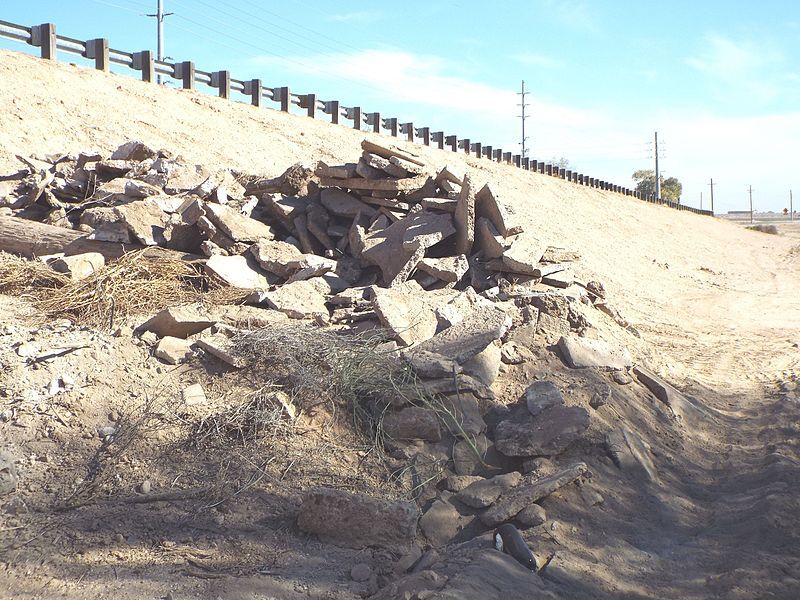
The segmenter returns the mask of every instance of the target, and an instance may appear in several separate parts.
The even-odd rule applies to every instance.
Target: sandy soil
[[[581,251],[581,270],[604,282],[611,302],[642,336],[634,337],[606,319],[597,323],[604,335],[627,344],[639,362],[650,365],[705,408],[703,418],[674,431],[655,405],[644,405],[634,393],[620,387],[606,425],[625,422],[648,440],[659,470],[660,480],[649,484],[621,480],[605,457],[597,455],[590,465],[606,502],[602,508],[585,508],[567,492],[544,503],[552,519],[569,524],[540,542],[570,552],[572,570],[583,575],[571,584],[576,598],[795,598],[800,587],[800,558],[798,548],[798,403],[775,386],[800,376],[800,242],[793,227],[778,236],[744,230],[734,223],[675,211],[466,156],[413,146],[430,163],[465,165],[479,182],[492,181],[523,225],[551,244]],[[128,78],[0,51],[0,174],[18,169],[14,154],[39,155],[97,149],[109,151],[130,138],[170,149],[199,164],[275,176],[295,161],[347,162],[357,156],[364,134],[303,117],[233,103],[194,92],[159,88]],[[58,556],[6,559],[7,582],[0,591],[13,597],[163,597],[169,590],[180,590],[181,596],[237,598],[351,597],[359,591],[341,582],[357,555],[340,549],[336,554],[287,534],[291,527],[284,515],[293,497],[278,481],[262,493],[265,505],[235,508],[232,516],[205,513],[193,533],[164,546],[118,548],[113,541],[148,519],[169,533],[171,525],[152,507],[102,508],[63,525],[83,552],[69,545]],[[241,575],[218,581],[186,576],[187,553],[198,546],[238,561]],[[25,302],[7,299],[0,305],[5,322],[28,332]],[[88,393],[86,423],[94,421],[120,401]],[[545,362],[539,368],[565,385],[580,383],[578,376],[558,364]],[[145,381],[156,366],[141,355],[142,367],[124,385]],[[107,339],[129,360],[143,349]],[[183,524],[197,515],[172,515]],[[282,571],[283,579],[269,579],[270,570]],[[111,368],[105,386],[121,374]],[[243,528],[225,531],[225,519]],[[10,434],[0,423],[0,439]],[[77,454],[89,452],[76,441]],[[45,373],[30,385],[46,382]],[[514,375],[523,383],[527,372]]]

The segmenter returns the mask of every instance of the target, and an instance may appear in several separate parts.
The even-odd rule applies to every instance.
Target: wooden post
[[[188,90],[194,90],[195,69],[193,61],[184,61],[180,63],[176,63],[173,67],[173,77],[178,78],[182,80],[182,88]]]
[[[431,138],[430,131],[430,127],[423,127],[416,130],[416,134],[422,141],[423,145],[428,146],[430,145]]]
[[[379,112],[374,112],[367,115],[367,124],[371,124],[373,128],[374,133],[381,133],[381,118]]]
[[[387,118],[383,120],[383,126],[388,129],[392,137],[398,137],[398,118]]]
[[[218,88],[218,94],[219,98],[230,99],[230,82],[231,78],[230,71],[225,70],[211,73],[211,86]]]
[[[315,118],[317,105],[316,94],[307,94],[300,97],[300,108],[306,108],[308,117]]]
[[[361,130],[361,128],[363,121],[362,111],[361,107],[355,106],[357,107],[352,107],[350,116],[353,121],[353,129],[357,130]]]
[[[471,147],[470,149],[472,154],[478,158],[482,158],[482,151],[483,147],[481,142],[471,143]]]
[[[493,160],[493,147],[490,145],[488,145],[483,147],[483,153],[489,160]]]
[[[464,139],[460,140],[458,143],[459,148],[464,150],[465,153],[469,155],[471,152],[471,145],[469,137]]]
[[[522,161],[521,155],[513,155],[512,159],[513,161],[514,166],[518,168],[522,167],[521,166],[521,159]]]
[[[133,68],[142,72],[141,80],[145,82],[152,82],[154,79],[154,61],[153,52],[149,50],[133,53]]]
[[[444,132],[440,131],[431,133],[431,140],[437,144],[438,149],[442,150],[444,149],[445,139]]]
[[[523,159],[522,157],[522,168],[525,170],[530,170],[530,160],[528,157],[524,157]]]
[[[86,58],[95,60],[95,68],[108,73],[109,67],[109,44],[108,39],[104,38],[88,40],[85,44],[86,48],[82,55]]]
[[[51,60],[57,60],[57,40],[55,23],[45,23],[31,28],[31,39],[30,44],[41,49],[41,58]]]
[[[331,124],[339,124],[339,120],[341,113],[340,103],[337,99],[332,101],[325,101],[325,112],[331,115]]]
[[[552,176],[553,174],[553,165],[552,165],[548,163],[548,164],[545,165],[545,171],[547,175]]]
[[[562,167],[559,167],[558,172],[558,177],[562,179],[566,179],[566,169]]]
[[[291,102],[291,94],[290,90],[288,86],[274,88],[274,96],[273,100],[280,103],[280,111],[289,113]]]
[[[536,172],[538,172],[539,168],[539,163],[537,159],[530,159],[530,170]]]
[[[503,152],[501,158],[503,163],[507,163],[510,164],[512,157],[512,153],[510,152]]]
[[[449,146],[452,152],[457,152],[457,136],[455,135],[449,135],[451,136],[446,136],[445,140],[445,144]]]
[[[538,167],[538,172],[541,174],[545,174],[546,172],[546,164],[543,162],[539,162]]]
[[[244,83],[244,93],[250,95],[251,99],[251,104],[256,107],[260,107],[262,104],[262,79],[253,79]]]
[[[566,169],[565,172],[565,178],[569,181],[573,180],[572,179],[572,172],[570,169]]]
[[[414,141],[414,135],[415,131],[413,123],[401,123],[400,126],[400,132],[406,136],[406,140],[413,143]]]

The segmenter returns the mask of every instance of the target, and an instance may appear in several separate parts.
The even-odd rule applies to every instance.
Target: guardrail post
[[[357,107],[346,108],[346,118],[353,120],[353,129],[360,130],[363,122],[362,111],[361,107],[355,106]]]
[[[399,125],[400,133],[404,134],[408,142],[414,142],[414,137],[415,131],[413,123],[403,123]]]
[[[548,176],[552,176],[553,174],[553,166],[549,163],[545,165],[545,172]]]
[[[525,170],[530,170],[530,159],[527,157],[523,157],[522,160],[522,168]]]
[[[541,174],[546,174],[546,164],[543,162],[539,162],[538,167],[538,172]]]
[[[501,162],[505,163],[509,163],[511,162],[512,154],[511,152],[503,152],[501,156]]]
[[[145,82],[152,82],[154,79],[154,61],[153,52],[149,50],[133,53],[133,68],[142,72],[141,80]]]
[[[315,118],[316,110],[316,94],[308,94],[300,96],[300,102],[299,107],[307,109],[307,117]]]
[[[490,145],[488,145],[483,147],[483,156],[487,157],[490,160],[492,160],[494,155],[493,152],[493,147]]]
[[[224,70],[211,73],[211,86],[218,88],[218,96],[225,99],[230,99],[230,82],[231,78],[230,71]]]
[[[339,125],[339,119],[341,115],[341,110],[340,103],[337,99],[332,101],[325,101],[325,112],[331,115],[331,123]]]
[[[565,171],[565,175],[564,175],[567,180],[570,181],[572,180],[572,172],[570,169],[566,169]]]
[[[31,39],[30,44],[41,49],[41,58],[51,60],[57,60],[57,45],[56,26],[52,23],[46,23],[31,27]]]
[[[431,140],[437,144],[438,149],[442,150],[444,149],[445,139],[444,132],[440,131],[431,133]]]
[[[521,155],[513,155],[512,159],[513,163],[517,168],[521,168],[521,159],[522,161]]]
[[[244,83],[244,93],[251,96],[251,104],[256,107],[260,107],[262,103],[262,83],[261,79],[253,79]]]
[[[477,142],[472,144],[470,149],[472,154],[476,156],[477,158],[481,158],[482,156],[482,149],[483,147],[481,142]]]
[[[398,122],[397,118],[387,118],[382,120],[383,127],[389,130],[391,137],[398,137]]]
[[[273,96],[273,100],[280,103],[280,111],[289,113],[291,102],[291,95],[289,87],[285,86],[283,87],[274,88]]]
[[[109,69],[109,43],[107,38],[99,38],[86,41],[85,44],[85,50],[82,54],[86,59],[95,59],[95,69],[107,72]]]
[[[381,118],[379,112],[374,112],[366,114],[366,121],[368,125],[372,125],[373,131],[375,133],[381,133]]]
[[[416,135],[423,140],[422,141],[423,145],[428,146],[430,145],[431,138],[430,131],[430,127],[423,127],[416,130]]]
[[[470,138],[465,138],[463,139],[458,141],[458,147],[459,149],[463,149],[465,153],[469,155],[471,150]]]
[[[445,144],[449,146],[452,152],[456,152],[457,150],[457,145],[458,141],[456,135],[450,135],[445,138]]]
[[[539,163],[537,159],[530,159],[530,170],[536,172],[538,172],[539,168]]]
[[[182,80],[182,88],[188,90],[194,90],[194,79],[195,69],[193,61],[184,61],[179,63],[175,63],[173,66],[173,77]]]

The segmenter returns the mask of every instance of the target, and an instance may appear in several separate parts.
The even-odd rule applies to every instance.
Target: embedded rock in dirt
[[[689,424],[703,418],[703,412],[689,401],[688,399],[675,388],[653,373],[642,367],[636,366],[634,372],[639,381],[644,385],[662,402],[669,408],[673,417],[681,419],[685,423]]]
[[[626,348],[613,346],[601,340],[570,336],[564,336],[558,341],[558,346],[568,366],[572,368],[603,367],[618,369],[623,369],[632,366],[632,357]]]
[[[175,365],[184,362],[192,357],[193,353],[187,340],[175,337],[167,336],[160,339],[154,351],[154,355],[168,364]]]
[[[386,546],[408,544],[416,537],[418,514],[416,504],[409,502],[389,502],[360,494],[354,494],[341,490],[321,487],[308,491],[305,495],[299,512],[297,524],[301,530],[318,535],[323,539],[350,547],[360,548],[371,545]]]
[[[515,516],[514,520],[522,526],[527,527],[534,527],[543,524],[547,520],[545,508],[537,504],[532,504],[526,507]]]
[[[0,497],[11,493],[17,488],[18,476],[15,464],[15,457],[9,453],[4,451],[0,451]]]
[[[497,378],[499,374],[501,362],[501,351],[499,346],[495,343],[491,343],[486,348],[475,355],[463,364],[463,372],[477,379],[487,386],[491,386]]]
[[[589,426],[589,413],[582,407],[555,405],[544,410],[536,417],[528,417],[519,421],[511,420],[500,421],[495,430],[495,442],[498,450],[507,456],[553,456],[559,454],[581,435]]]
[[[436,500],[420,519],[419,526],[426,537],[433,547],[438,548],[444,546],[457,535],[463,524],[463,519],[453,505],[448,502]]]
[[[216,321],[209,316],[205,307],[199,304],[170,307],[161,311],[142,324],[140,329],[144,331],[150,331],[161,337],[168,336],[184,338],[200,332],[213,325]]]
[[[307,280],[297,281],[279,286],[273,291],[266,292],[262,295],[270,308],[283,312],[291,318],[298,319],[312,318],[318,315],[328,317],[329,313],[326,304],[325,294],[330,288],[320,277]]]
[[[502,494],[498,500],[480,516],[480,520],[488,527],[493,527],[513,518],[526,507],[548,496],[557,490],[574,481],[588,470],[586,463],[577,463],[551,476],[532,481],[528,480],[516,487]]]
[[[465,319],[437,334],[426,342],[419,345],[417,349],[440,354],[462,364],[483,350],[490,344],[503,336],[511,324],[511,320],[504,311],[493,306],[477,308]]]
[[[517,472],[512,472],[506,474],[498,475],[490,479],[479,480],[473,483],[461,491],[457,493],[456,498],[468,506],[475,508],[484,508],[489,506],[497,500],[502,493],[519,484],[522,480],[522,475]]]
[[[388,412],[384,415],[382,423],[384,432],[390,439],[399,440],[422,440],[436,442],[441,441],[441,433],[436,413],[431,410],[412,406],[396,412]]]
[[[557,405],[564,405],[564,401],[563,397],[555,384],[549,381],[536,381],[527,388],[523,395],[528,410],[532,416],[537,416],[545,410]]]
[[[74,281],[78,281],[86,278],[98,271],[105,265],[105,259],[103,254],[95,252],[90,252],[74,255],[61,257],[49,263],[49,266],[58,272],[66,274]]]

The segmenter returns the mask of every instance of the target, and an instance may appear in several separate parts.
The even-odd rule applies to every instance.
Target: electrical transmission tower
[[[164,13],[163,6],[163,0],[157,0],[157,10],[156,14],[149,14],[145,16],[157,18],[157,61],[164,61],[164,36],[163,27],[164,17],[172,15],[175,13]],[[162,78],[161,74],[158,74],[157,79],[159,86],[162,82]]]
[[[526,107],[530,105],[526,101],[526,96],[528,93],[525,88],[525,83],[523,79],[521,89],[522,91],[516,94],[521,96],[521,103],[517,105],[521,107],[521,113],[520,117],[522,122],[521,151],[521,157],[523,158],[527,157],[527,151],[526,142],[529,138],[525,134],[525,120],[530,116],[526,114]]]

